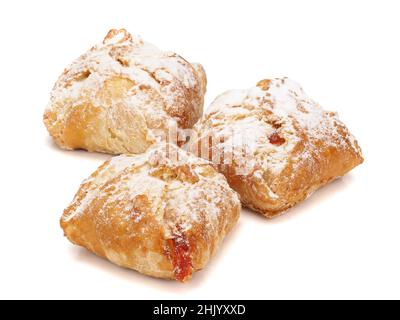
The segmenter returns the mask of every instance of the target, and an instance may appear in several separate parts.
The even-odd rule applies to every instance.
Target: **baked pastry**
[[[132,37],[126,30],[110,30],[102,44],[97,45],[78,59],[60,76],[51,94],[51,100],[44,114],[44,122],[50,134],[62,149],[80,149],[115,154],[129,153],[134,154],[143,152],[156,141],[161,139],[180,144],[186,142],[185,129],[192,128],[202,114],[204,97],[206,89],[206,75],[201,65],[190,63],[175,53],[164,52],[136,37]]]
[[[120,266],[136,270],[149,276],[185,281],[191,278],[194,272],[203,268],[220,245],[226,234],[230,232],[239,218],[241,206],[238,196],[229,186],[224,176],[216,171],[207,161],[196,157],[171,144],[162,144],[151,148],[145,153],[135,156],[121,155],[106,162],[82,184],[72,203],[65,211],[61,219],[61,225],[67,237],[72,243],[86,248]]]
[[[259,81],[256,87],[246,90],[229,91],[220,96],[214,101],[204,117],[195,127],[193,135],[188,147],[204,158],[211,160],[226,177],[231,187],[238,192],[244,205],[268,217],[273,217],[285,211],[309,196],[316,190],[331,181],[343,175],[364,161],[357,142],[346,127],[338,118],[336,113],[325,111],[315,102],[309,98],[298,84],[286,78],[281,79]]]

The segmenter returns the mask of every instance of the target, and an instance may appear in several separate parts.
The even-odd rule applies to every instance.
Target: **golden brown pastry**
[[[72,243],[86,248],[120,266],[136,270],[149,276],[185,281],[191,278],[192,274],[205,266],[219,246],[227,233],[231,231],[239,218],[241,207],[239,197],[229,186],[224,176],[216,171],[207,161],[196,157],[170,144],[163,144],[151,148],[144,154],[133,156],[118,156],[106,162],[82,184],[72,203],[65,211],[60,223],[65,234]]]
[[[256,87],[246,90],[239,90],[226,92],[217,98],[197,125],[189,146],[192,152],[200,153],[203,158],[212,160],[226,177],[232,188],[238,192],[244,205],[268,217],[273,217],[283,212],[309,196],[316,190],[331,181],[343,175],[364,161],[358,143],[346,127],[338,118],[336,113],[325,111],[307,96],[298,84],[284,77],[284,79],[264,80],[258,83]]]
[[[103,43],[96,46],[76,60],[59,78],[51,94],[51,100],[44,114],[44,122],[50,134],[62,149],[83,149],[114,154],[131,153],[135,154],[143,152],[157,140],[164,139],[180,144],[186,140],[184,129],[192,128],[202,114],[204,97],[206,88],[206,75],[200,64],[191,64],[175,53],[162,51],[137,37],[133,37],[125,30],[110,30]]]

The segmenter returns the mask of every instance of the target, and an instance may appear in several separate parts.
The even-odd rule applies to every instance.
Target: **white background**
[[[399,139],[400,45],[400,9],[397,1],[195,1],[72,1],[37,1],[0,1],[0,129],[1,143],[0,298],[83,298],[202,299],[359,298],[400,298],[400,211],[396,203],[399,198]],[[121,269],[69,243],[59,227],[59,218],[83,180],[109,156],[82,152],[64,152],[54,146],[42,122],[42,115],[55,80],[70,62],[102,39],[111,27],[123,27],[166,50],[173,50],[191,61],[201,62],[206,69],[209,81],[206,106],[217,95],[228,89],[250,87],[263,78],[288,76],[301,83],[308,94],[327,109],[336,110],[358,139],[367,161],[347,176],[326,187],[282,217],[269,221],[245,210],[238,226],[209,265],[188,284],[153,279],[131,271]]]

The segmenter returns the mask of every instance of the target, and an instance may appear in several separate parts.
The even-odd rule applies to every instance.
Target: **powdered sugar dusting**
[[[140,223],[146,214],[150,214],[162,225],[166,225],[165,233],[167,238],[171,238],[178,233],[187,232],[192,229],[194,225],[201,225],[208,226],[210,233],[214,227],[227,203],[237,207],[240,202],[237,195],[228,185],[225,178],[214,170],[207,161],[196,157],[176,147],[168,144],[152,148],[142,155],[132,156],[121,156],[113,158],[103,166],[84,182],[74,201],[65,214],[63,218],[66,222],[79,217],[90,212],[91,203],[100,199],[105,199],[97,215],[103,223],[107,223],[107,216],[101,211],[109,206],[121,206],[120,215],[136,223]],[[133,202],[141,197],[149,211],[145,213],[134,209]]]
[[[103,169],[97,172],[97,174],[91,176],[82,183],[82,187],[84,190],[85,195],[82,199],[78,193],[73,201],[75,208],[73,211],[69,212],[63,216],[64,221],[68,221],[81,214],[89,207],[93,200],[97,198],[100,194],[100,186],[122,173],[125,169],[134,164],[138,165],[144,162],[143,156],[141,157],[139,156],[134,158],[132,157],[120,157],[119,159],[113,158],[107,162],[103,165]]]
[[[357,147],[354,138],[340,121],[335,113],[325,111],[319,105],[309,98],[298,84],[291,80],[285,78],[261,81],[258,86],[247,90],[232,90],[221,95],[213,102],[204,118],[196,127],[199,140],[212,136],[216,142],[214,146],[219,153],[232,154],[237,168],[244,168],[244,174],[255,173],[259,170],[269,172],[276,175],[283,171],[291,158],[291,153],[301,140],[298,134],[299,129],[303,130],[309,140],[310,145],[298,159],[310,156],[313,141],[323,140],[327,143],[334,146],[341,145],[345,147],[349,144],[357,151]],[[270,139],[271,135],[276,135],[285,142],[279,145],[271,143]],[[339,128],[345,131],[346,136],[342,138],[338,131]]]

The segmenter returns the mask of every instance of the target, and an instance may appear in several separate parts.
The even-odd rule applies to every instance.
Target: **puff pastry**
[[[286,78],[260,81],[257,86],[247,90],[235,90],[224,93],[214,101],[204,117],[196,126],[188,148],[205,158],[214,162],[225,176],[232,188],[238,192],[244,205],[268,217],[273,217],[285,211],[309,196],[316,190],[331,181],[343,175],[364,161],[359,145],[346,127],[338,118],[336,113],[325,111],[315,102],[309,98],[298,84]]]
[[[224,176],[216,171],[207,161],[196,157],[171,144],[162,144],[151,148],[145,153],[135,156],[121,155],[106,162],[82,184],[72,203],[65,211],[61,219],[61,225],[67,237],[72,243],[86,248],[120,266],[132,269],[151,276],[182,281],[190,279],[193,273],[206,265],[226,235],[232,230],[239,218],[241,207],[240,201],[235,191],[230,188]]]
[[[113,154],[131,153],[135,154],[143,152],[158,140],[162,139],[179,144],[186,142],[185,129],[191,128],[202,114],[204,97],[206,89],[206,75],[201,65],[190,63],[175,53],[162,51],[137,37],[132,37],[125,29],[110,31],[103,42],[84,54],[65,70],[56,83],[51,95],[51,100],[44,114],[44,122],[50,134],[62,149],[82,149]]]

